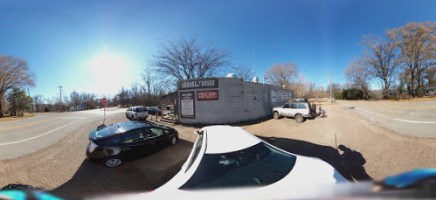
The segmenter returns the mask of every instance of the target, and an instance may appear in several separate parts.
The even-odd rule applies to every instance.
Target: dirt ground
[[[238,124],[250,132],[287,151],[308,156],[318,157],[348,173],[347,177],[352,179],[361,180],[370,177],[376,180],[398,173],[420,168],[436,168],[436,140],[412,137],[399,134],[373,124],[352,110],[337,104],[324,103],[323,107],[327,112],[327,117],[308,120],[300,124],[289,118],[284,118],[277,120],[267,118],[254,122]],[[100,124],[96,122],[81,128],[54,145],[37,153],[16,159],[4,161],[0,161],[0,187],[13,183],[19,183],[32,185],[52,192],[62,197],[73,197],[96,194],[152,190],[169,180],[179,170],[188,155],[197,136],[193,132],[201,127],[184,126],[180,125],[173,126],[178,130],[181,139],[177,146],[168,147],[145,158],[124,165],[116,169],[109,169],[102,166],[89,163],[85,159],[85,151],[88,140],[89,131]],[[123,113],[107,120],[107,124],[114,123],[127,120]],[[341,145],[341,150],[337,149]]]

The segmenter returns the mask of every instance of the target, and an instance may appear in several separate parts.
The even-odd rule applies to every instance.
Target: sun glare
[[[129,69],[129,62],[123,58],[114,54],[110,53],[103,53],[98,55],[88,63],[87,70],[90,74],[94,82],[95,83],[87,87],[93,87],[93,90],[97,89],[96,93],[112,94],[117,91],[123,86],[129,85],[129,78],[127,77]]]

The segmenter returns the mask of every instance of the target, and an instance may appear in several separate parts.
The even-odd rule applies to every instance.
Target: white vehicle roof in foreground
[[[244,149],[252,146],[257,144],[261,142],[258,138],[255,137],[244,129],[240,127],[236,127],[220,125],[221,126],[209,126],[202,129],[206,135],[206,154],[214,154],[232,152]]]

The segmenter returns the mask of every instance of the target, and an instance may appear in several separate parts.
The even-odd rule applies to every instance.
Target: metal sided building
[[[240,78],[209,78],[185,80],[178,82],[178,112],[179,122],[183,124],[222,124],[235,123],[259,119],[265,117],[272,115],[272,108],[276,106],[281,106],[293,97],[293,92],[276,86],[266,84],[242,81]]]

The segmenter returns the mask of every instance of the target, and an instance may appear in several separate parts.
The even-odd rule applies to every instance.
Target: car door
[[[287,116],[294,117],[298,112],[298,107],[297,103],[292,103],[291,102],[290,107],[291,108],[287,109],[289,113],[289,115]]]
[[[287,104],[284,104],[282,111],[283,111],[282,115],[287,116],[292,116],[290,111],[290,107],[289,103],[285,103]]]
[[[303,116],[308,114],[308,109],[305,103],[300,103],[297,105],[298,111],[298,113],[302,114]]]
[[[155,139],[156,144],[157,143],[161,143],[167,141],[169,133],[171,132],[168,130],[155,127],[153,127],[149,129],[150,131],[153,135]]]
[[[123,140],[121,143],[122,156],[126,157],[127,158],[135,158],[141,155],[144,150],[143,144],[144,142],[145,137],[144,130],[142,129],[136,129],[127,132],[123,134]]]

